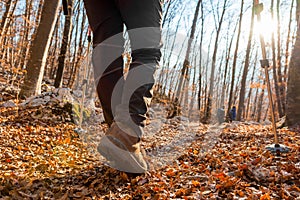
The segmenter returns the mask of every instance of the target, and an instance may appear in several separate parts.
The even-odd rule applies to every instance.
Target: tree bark
[[[253,87],[252,89],[251,85],[248,93],[247,102],[246,110],[244,116],[244,117],[246,120],[249,116],[250,105],[252,93]],[[255,57],[254,62],[253,69],[251,77],[250,85],[253,84],[256,67],[257,61],[257,51]],[[252,120],[253,120],[252,116],[251,119]]]
[[[54,84],[55,88],[61,87],[63,78],[63,74],[65,66],[65,61],[67,49],[69,44],[70,36],[70,32],[72,24],[71,18],[72,20],[72,14],[73,0],[68,0],[68,15],[65,16],[65,22],[64,26],[63,35],[60,53],[58,59],[58,66],[55,79],[55,83]]]
[[[75,22],[75,30],[71,30],[76,32],[77,33],[80,32],[79,39],[77,38],[78,36],[78,34],[75,35],[74,42],[75,43],[74,46],[73,59],[71,62],[73,63],[70,74],[68,85],[68,87],[72,88],[73,87],[78,88],[78,85],[75,85],[74,87],[75,80],[78,73],[79,72],[80,64],[84,58],[84,56],[83,47],[87,37],[87,33],[84,37],[84,30],[86,19],[85,9],[80,12],[80,9],[82,5],[81,6],[80,2],[76,9],[74,6],[74,11],[76,10],[78,11]],[[81,19],[81,25],[79,22],[79,19]],[[76,84],[80,83],[78,82],[76,82]],[[74,25],[73,28],[71,29],[74,29]]]
[[[5,10],[1,19],[0,30],[0,35],[1,37],[3,32],[5,31],[3,31],[5,28],[7,23],[8,17],[9,19],[10,12],[9,12],[11,9],[12,4],[12,0],[8,0],[4,3],[6,4],[5,6]]]
[[[8,41],[9,37],[6,37],[7,32],[9,32],[10,26],[13,20],[12,17],[17,5],[17,0],[15,1],[8,0],[6,5],[6,9],[4,15],[2,19],[0,33],[0,48],[2,48],[2,56],[0,53],[0,60],[4,59],[9,48],[6,48],[7,44],[7,39]]]
[[[278,83],[279,97],[280,101],[277,103],[280,103],[281,110],[279,113],[280,118],[284,116],[285,105],[284,100],[285,102],[285,92],[283,80],[283,76],[281,71],[282,66],[281,61],[282,61],[281,57],[282,53],[281,40],[281,32],[280,13],[280,0],[277,0],[276,13],[277,11],[277,67]]]
[[[201,5],[202,0],[198,0],[198,2],[195,10],[191,31],[188,42],[187,49],[183,65],[181,72],[181,76],[180,77],[178,86],[176,94],[176,97],[179,101],[180,104],[181,100],[181,96],[182,98],[181,91],[182,89],[185,81],[189,74],[189,66],[190,64],[189,59],[190,55],[191,47],[193,41],[196,28],[197,21],[199,13],[200,3]]]
[[[32,9],[32,1],[34,0],[26,0],[26,8],[25,12],[24,17],[26,20],[24,20],[24,27],[26,27],[24,31],[23,41],[21,45],[20,50],[18,62],[18,66],[21,68],[25,67],[24,66],[25,61],[27,56],[28,50],[28,45],[30,41],[29,40],[29,32],[31,28],[30,24],[29,24],[31,17],[30,12]]]
[[[56,21],[58,10],[59,0],[52,0],[50,1],[45,1],[43,7],[41,19],[40,23],[37,29],[36,36],[30,48],[30,54],[28,64],[26,68],[27,72],[23,85],[22,84],[20,95],[26,97],[37,94],[41,93],[41,84],[46,63],[47,55],[49,49],[50,39],[53,32],[54,26],[54,22]]]
[[[203,4],[202,1],[200,6],[201,12],[201,25],[200,40],[200,44],[199,49],[200,53],[199,60],[199,70],[198,87],[197,100],[197,104],[199,112],[200,114],[201,106],[201,99],[202,81],[202,70],[203,60],[202,62],[203,57],[202,52],[203,54],[202,47],[203,49],[203,44],[204,26],[204,21],[203,8]],[[201,116],[200,117],[201,119]]]
[[[259,122],[261,121],[262,109],[264,97],[265,90],[264,88],[266,84],[266,81],[265,80],[263,81],[262,90],[259,97],[257,111],[257,116],[256,121]]]
[[[240,36],[241,32],[242,21],[243,13],[244,0],[242,0],[241,4],[239,20],[239,25],[237,38],[235,50],[234,54],[232,70],[232,74],[230,91],[228,105],[227,111],[227,115],[228,117],[232,104],[233,94],[235,79],[235,73],[237,60],[239,45]]]
[[[242,116],[242,113],[245,108],[244,107],[246,85],[246,81],[248,73],[248,71],[250,60],[250,54],[252,39],[253,35],[254,19],[254,0],[253,2],[252,9],[252,13],[251,18],[249,35],[248,40],[246,52],[246,55],[244,68],[241,83],[241,88],[240,92],[238,108],[237,113],[237,120],[240,121]]]
[[[300,86],[299,88],[300,82],[300,18],[299,20],[300,14],[300,0],[297,0],[297,8],[296,17],[298,25],[296,39],[290,63],[288,76],[287,95],[287,108],[286,112],[287,120],[287,125],[290,126],[298,124],[300,124]]]
[[[227,0],[224,0],[223,6],[222,9],[222,13],[220,19],[218,23],[218,27],[216,27],[217,31],[216,36],[214,47],[214,51],[213,53],[211,71],[210,76],[210,80],[208,92],[208,96],[206,108],[205,113],[205,121],[207,122],[209,121],[211,116],[213,92],[214,84],[214,80],[217,56],[218,49],[219,35],[220,37],[221,28],[223,23],[223,19],[225,14],[226,8]]]
[[[273,68],[273,77],[275,90],[276,98],[276,102],[275,104],[277,107],[278,112],[280,117],[282,117],[283,113],[282,110],[280,94],[278,83],[279,78],[277,75],[277,71],[280,70],[280,66],[278,60],[277,60],[280,55],[276,57],[276,51],[275,42],[274,31],[272,34],[272,43],[271,41],[272,48]],[[271,11],[272,19],[274,19],[274,0],[272,0],[271,3]],[[277,52],[280,53],[280,50]],[[280,42],[279,43],[280,45]],[[278,47],[279,49],[279,46]]]
[[[289,18],[290,19],[288,25],[288,29],[286,41],[285,58],[284,75],[284,79],[285,89],[286,89],[288,73],[288,69],[290,56],[290,48],[291,38],[290,40],[291,34],[291,27],[293,16],[292,18],[293,14],[294,4],[295,0],[292,0],[290,9]],[[286,106],[286,99],[284,99],[285,104],[284,109]]]

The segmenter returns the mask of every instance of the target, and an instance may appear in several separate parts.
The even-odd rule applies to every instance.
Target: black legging
[[[152,87],[154,83],[154,74],[161,56],[160,47],[161,49],[161,17],[162,13],[161,0],[84,0],[86,10],[90,25],[93,31],[93,40],[94,46],[93,57],[93,61],[97,91],[103,110],[106,122],[111,125],[114,120],[119,120],[124,122],[128,122],[129,118],[136,124],[140,126],[144,125],[145,118],[149,101],[152,97]],[[125,81],[123,74],[123,60],[122,56],[124,43],[123,33],[124,25],[126,26],[129,36],[132,53],[132,61],[129,72]]]

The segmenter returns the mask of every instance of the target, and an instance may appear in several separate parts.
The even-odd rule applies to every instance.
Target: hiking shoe
[[[133,136],[128,134],[130,130],[124,129],[122,124],[114,122],[106,133],[101,139],[99,144],[97,148],[98,152],[107,159],[112,167],[118,169],[116,170],[132,173],[145,173],[147,170],[147,164],[145,160],[141,151],[140,142],[140,138]],[[118,125],[122,126],[122,130],[119,126]]]

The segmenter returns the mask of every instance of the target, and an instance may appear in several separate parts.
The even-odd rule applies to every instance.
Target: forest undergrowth
[[[17,106],[0,106],[0,199],[258,199],[262,200],[275,199],[299,199],[300,193],[300,127],[278,129],[279,141],[290,148],[290,152],[277,155],[265,150],[266,146],[273,143],[273,136],[270,125],[266,125],[250,122],[241,122],[225,123],[214,131],[214,135],[210,135],[212,126],[203,124],[199,124],[181,149],[169,148],[167,153],[175,153],[165,163],[155,166],[145,174],[137,175],[120,172],[105,165],[99,155],[91,153],[82,139],[76,131],[77,125],[65,119],[63,111],[57,115],[62,117],[42,119],[37,114],[38,108],[29,108],[23,109]],[[166,120],[157,134],[147,135],[143,138],[143,145],[150,158],[156,160],[153,152],[168,145],[170,139],[186,137],[187,129],[181,126],[180,121],[172,120]],[[9,97],[1,97],[1,105],[9,99],[17,104],[16,99],[13,95]],[[99,123],[100,128],[105,130],[105,125]]]

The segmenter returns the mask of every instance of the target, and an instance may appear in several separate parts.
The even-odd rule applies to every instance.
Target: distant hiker
[[[223,107],[218,109],[217,112],[217,119],[219,124],[222,124],[223,123],[225,119],[224,120],[225,114],[224,105]]]
[[[236,108],[237,107],[233,106],[229,113],[229,117],[230,121],[231,122],[235,120],[236,120]]]
[[[93,32],[93,64],[97,91],[103,111],[105,120],[109,127],[105,135],[101,140],[97,148],[100,154],[102,155],[110,162],[111,166],[121,171],[133,173],[144,173],[147,169],[147,164],[141,150],[140,143],[146,119],[146,115],[150,101],[152,97],[152,88],[154,84],[154,72],[155,72],[161,57],[161,38],[162,0],[84,0],[84,4],[86,9],[89,22]],[[123,36],[124,24],[129,36],[132,61],[125,79],[123,75],[123,68],[124,38]]]

